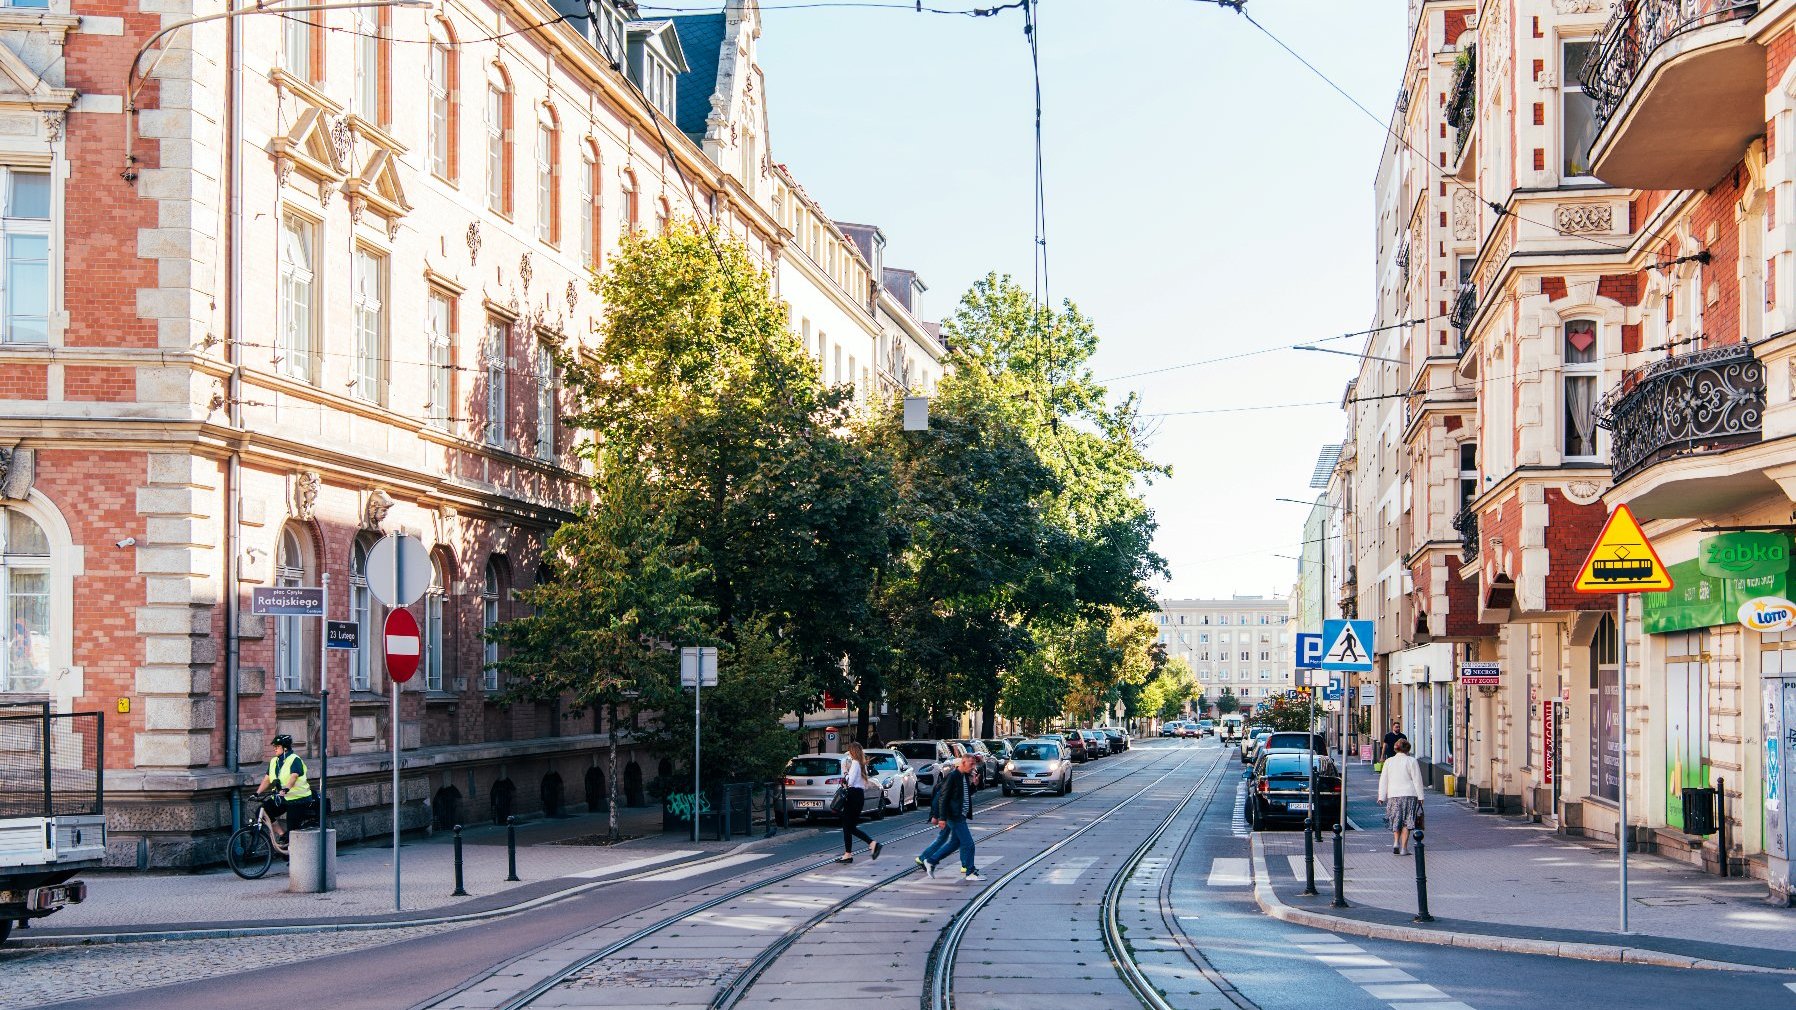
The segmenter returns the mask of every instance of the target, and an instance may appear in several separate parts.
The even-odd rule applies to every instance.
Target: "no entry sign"
[[[404,683],[414,675],[419,664],[421,645],[418,622],[408,610],[398,609],[391,612],[386,619],[384,628],[385,660],[387,672],[395,683]]]

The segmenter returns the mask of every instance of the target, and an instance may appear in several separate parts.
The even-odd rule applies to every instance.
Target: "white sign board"
[[[369,590],[380,602],[390,607],[406,607],[420,599],[429,587],[432,571],[428,552],[419,538],[400,535],[388,535],[380,540],[369,550],[366,566],[366,578]]]
[[[682,687],[715,687],[717,683],[717,649],[713,647],[683,647],[681,651],[681,662],[680,666]]]

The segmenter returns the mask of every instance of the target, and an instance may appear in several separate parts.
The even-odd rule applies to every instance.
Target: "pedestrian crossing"
[[[1251,863],[1247,857],[1214,857],[1207,885],[1214,887],[1247,886],[1252,885]],[[1305,881],[1304,858],[1300,855],[1291,854],[1284,857],[1294,880]],[[1314,865],[1317,882],[1332,881],[1329,865],[1319,857]]]
[[[1245,838],[1250,836],[1251,832],[1246,817],[1247,784],[1243,781],[1237,784],[1234,808],[1231,824],[1231,831],[1235,837]]]
[[[1470,1005],[1453,999],[1445,992],[1420,980],[1361,947],[1329,934],[1317,934],[1312,940],[1295,942],[1294,947],[1335,969],[1348,981],[1356,984],[1374,999],[1391,1003],[1401,1010],[1474,1010]]]

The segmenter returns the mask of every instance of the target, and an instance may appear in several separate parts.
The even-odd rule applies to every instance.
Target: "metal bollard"
[[[463,868],[462,825],[457,823],[453,828],[454,866],[454,875],[455,887],[451,896],[468,896],[464,886]]]
[[[506,820],[507,828],[508,860],[508,873],[507,882],[521,881],[517,871],[516,844],[516,816],[508,816]]]
[[[1315,880],[1314,851],[1315,815],[1312,803],[1312,810],[1306,817],[1304,825],[1305,888],[1299,893],[1306,896],[1319,895]]]
[[[1435,921],[1428,909],[1425,857],[1424,832],[1418,828],[1413,834],[1416,876],[1418,913],[1412,921],[1424,923]]]
[[[1333,838],[1333,852],[1334,858],[1333,873],[1334,893],[1332,906],[1338,908],[1350,907],[1344,897],[1344,835],[1340,823],[1332,824]]]
[[[771,838],[777,833],[774,810],[774,793],[773,784],[770,782],[763,785],[766,823],[766,832],[764,837]]]

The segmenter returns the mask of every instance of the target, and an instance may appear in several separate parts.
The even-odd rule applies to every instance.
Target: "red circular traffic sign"
[[[395,609],[386,618],[384,629],[384,650],[386,669],[391,679],[397,683],[403,683],[412,678],[418,668],[421,652],[421,641],[418,623],[409,610]]]

